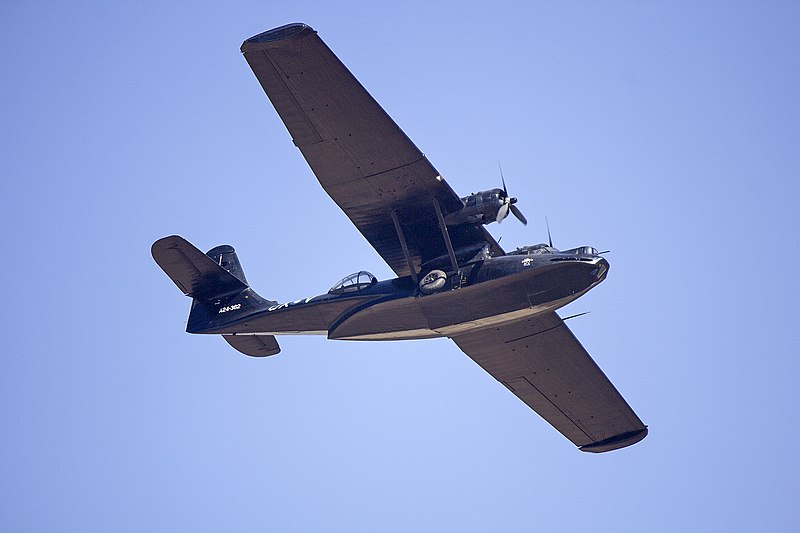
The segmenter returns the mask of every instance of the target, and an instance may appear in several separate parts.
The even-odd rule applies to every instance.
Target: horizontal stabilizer
[[[208,299],[240,292],[248,287],[244,282],[229,272],[196,247],[180,236],[175,235],[160,239],[153,244],[151,250],[153,257],[157,263],[185,295],[195,298]]]
[[[280,348],[274,335],[222,335],[225,340],[236,350],[246,355],[254,357],[262,357],[274,355],[280,352]]]

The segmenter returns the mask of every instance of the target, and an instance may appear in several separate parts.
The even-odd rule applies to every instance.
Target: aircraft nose
[[[605,277],[609,269],[609,264],[607,260],[603,258],[598,257],[595,263],[595,268],[590,272],[596,279],[601,280]]]

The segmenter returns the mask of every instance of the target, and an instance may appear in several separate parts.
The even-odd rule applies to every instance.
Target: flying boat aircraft
[[[590,245],[562,251],[547,243],[504,251],[484,226],[505,219],[510,212],[523,223],[527,221],[504,186],[460,198],[421,152],[310,27],[300,23],[274,28],[244,41],[242,53],[323,188],[398,276],[381,282],[364,270],[345,277],[324,294],[283,303],[262,298],[249,285],[233,246],[218,246],[204,253],[179,235],[162,238],[152,245],[153,259],[192,302],[187,328],[188,333],[219,334],[236,350],[256,358],[279,353],[277,334],[317,334],[341,340],[398,340],[449,337],[459,348],[578,447],[585,452],[604,452],[632,445],[647,436],[646,427],[555,312],[604,281],[610,264]]]

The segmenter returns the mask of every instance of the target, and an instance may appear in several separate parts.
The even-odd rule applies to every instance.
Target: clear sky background
[[[800,6],[797,2],[449,3],[318,2],[6,2],[0,6],[0,142],[3,305],[0,369],[0,531],[543,531],[799,530],[800,526],[798,295],[800,134]],[[497,160],[530,223],[526,228],[512,219],[489,228],[506,248],[546,241],[545,216],[561,249],[586,244],[611,251],[609,279],[561,314],[592,311],[569,325],[650,429],[647,440],[605,455],[583,454],[445,339],[389,343],[328,342],[324,337],[281,337],[282,354],[262,361],[241,356],[218,337],[190,336],[184,332],[189,303],[150,258],[150,244],[176,232],[205,250],[226,242],[236,247],[250,283],[262,295],[282,302],[324,292],[345,274],[365,268],[385,280],[392,272],[319,186],[238,50],[244,38],[296,20],[311,24],[461,195],[499,185]]]

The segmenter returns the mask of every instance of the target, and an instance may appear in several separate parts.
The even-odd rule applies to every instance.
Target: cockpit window
[[[518,248],[514,252],[510,252],[510,255],[521,255],[544,254],[551,254],[560,252],[556,248],[548,246],[547,244],[536,244],[538,245],[526,246]]]
[[[527,254],[551,254],[557,252],[557,250],[545,244],[539,244],[528,247]]]
[[[531,251],[533,253],[553,253],[553,249],[547,245],[541,244],[533,247]]]
[[[344,278],[331,288],[328,292],[330,294],[342,294],[356,292],[363,290],[377,283],[377,278],[372,274],[366,271],[360,271]]]
[[[598,250],[590,246],[584,246],[562,252],[568,254],[581,255],[599,255]]]

